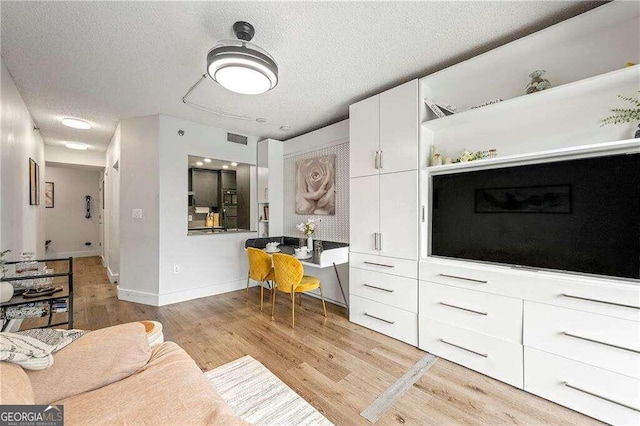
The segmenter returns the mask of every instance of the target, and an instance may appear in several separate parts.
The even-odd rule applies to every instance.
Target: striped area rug
[[[231,408],[235,415],[250,423],[257,425],[331,425],[333,424],[258,361],[248,355],[205,373],[205,375],[218,392]]]

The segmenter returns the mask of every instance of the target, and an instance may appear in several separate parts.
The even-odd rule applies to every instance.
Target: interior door
[[[380,231],[381,235],[380,254],[384,256],[413,260],[418,260],[418,239],[419,233],[418,210],[418,170],[387,174],[380,174]]]
[[[375,243],[376,234],[379,232],[379,175],[362,177],[350,179],[350,251],[354,252],[370,254],[378,254]]]
[[[418,169],[419,162],[418,147],[418,132],[419,128],[418,105],[418,80],[413,80],[402,85],[384,92],[380,94],[380,149],[382,153],[380,163],[380,173],[390,173]]]
[[[350,106],[349,113],[350,141],[349,139],[350,159],[350,177],[355,177],[368,176],[378,174],[379,170],[376,167],[376,153],[379,149],[380,134],[379,133],[379,96],[376,96],[366,99]]]

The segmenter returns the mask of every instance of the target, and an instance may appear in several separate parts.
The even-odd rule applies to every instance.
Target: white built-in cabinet
[[[283,235],[284,207],[284,172],[283,149],[283,142],[272,139],[266,139],[258,142],[257,151],[257,165],[256,170],[258,214],[258,237],[280,236]]]
[[[405,301],[417,301],[418,219],[419,179],[418,110],[418,82],[414,80],[350,106],[350,297],[350,320],[413,345],[417,345],[417,305]]]

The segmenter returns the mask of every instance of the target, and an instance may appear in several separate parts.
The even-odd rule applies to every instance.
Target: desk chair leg
[[[322,288],[323,287],[319,286],[323,308],[324,317],[326,318],[327,316],[325,302],[323,297]]]
[[[291,293],[292,307],[292,328],[295,328],[295,294],[293,290],[293,288]]]
[[[249,271],[247,277],[246,294],[245,301],[248,301],[249,295],[249,285],[250,275]]]
[[[260,309],[262,312],[263,308],[263,304],[264,296],[263,297],[264,289],[264,283],[260,283],[261,291],[261,300]]]
[[[272,311],[271,316],[272,322],[274,319],[274,315],[276,296],[276,292],[275,288],[273,289],[272,290]]]

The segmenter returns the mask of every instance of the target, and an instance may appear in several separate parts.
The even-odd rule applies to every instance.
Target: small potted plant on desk
[[[307,247],[309,251],[313,251],[313,240],[312,236],[315,232],[316,222],[314,218],[308,218],[306,221],[297,225],[297,229],[303,233],[307,238]]]

